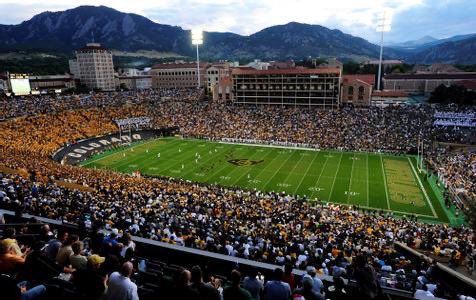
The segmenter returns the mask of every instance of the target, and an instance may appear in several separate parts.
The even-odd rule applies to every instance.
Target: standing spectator
[[[333,300],[346,300],[350,299],[349,295],[346,289],[345,288],[345,284],[342,278],[340,277],[334,276],[333,279],[333,285],[329,286],[326,293],[326,297]]]
[[[252,298],[256,300],[260,300],[261,298],[261,294],[263,290],[263,283],[257,278],[258,276],[258,272],[256,268],[252,268],[248,276],[245,277],[243,283],[243,287],[250,292]]]
[[[353,276],[357,281],[359,292],[359,296],[365,299],[375,299],[379,294],[379,285],[375,271],[372,266],[368,264],[367,259],[364,255],[358,255],[353,262],[354,263]]]
[[[224,288],[223,293],[223,299],[226,300],[250,300],[253,298],[252,297],[249,291],[245,289],[240,287],[241,277],[241,273],[237,270],[232,270],[230,278],[231,282],[231,286]]]
[[[192,289],[194,289],[199,294],[198,299],[203,300],[218,300],[220,299],[220,295],[218,291],[212,286],[209,284],[203,282],[203,276],[201,268],[199,266],[195,266],[191,269],[191,273]]]
[[[294,291],[294,295],[299,295],[304,297],[304,299],[309,300],[323,300],[325,299],[323,294],[319,293],[317,293],[314,289],[314,283],[311,277],[304,277],[302,281],[302,288],[299,288]]]
[[[174,299],[195,299],[199,296],[197,291],[191,288],[191,274],[189,270],[183,269],[180,273],[178,277],[177,283],[174,289],[172,294]]]
[[[133,265],[129,262],[125,262],[122,266],[119,272],[115,272],[111,274],[107,291],[105,298],[107,300],[138,300],[139,298],[137,292],[137,285],[130,280],[133,270]]]
[[[122,235],[121,239],[123,246],[123,247],[120,254],[124,259],[126,256],[126,252],[127,254],[128,249],[132,249],[132,251],[135,251],[136,244],[132,241],[132,238],[130,234],[126,232]]]
[[[273,280],[268,281],[265,286],[264,291],[264,300],[289,300],[292,295],[291,290],[289,284],[282,281],[283,275],[283,270],[280,268],[276,268],[273,273]]]
[[[307,274],[305,275],[304,276],[305,279],[306,277],[312,279],[313,283],[313,289],[315,292],[320,294],[322,292],[323,284],[322,280],[321,279],[317,277],[317,273],[315,267],[311,266],[309,266],[306,268]]]
[[[283,281],[289,284],[289,285],[292,290],[296,287],[295,278],[294,274],[292,273],[293,269],[293,268],[292,264],[288,263],[284,265],[284,274]]]

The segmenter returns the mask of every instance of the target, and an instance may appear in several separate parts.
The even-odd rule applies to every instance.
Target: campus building
[[[183,88],[198,87],[197,63],[165,63],[152,66],[150,73],[152,76],[152,88]],[[205,82],[207,75],[206,71],[208,67],[208,63],[200,63],[200,85],[202,86],[206,84]]]
[[[211,92],[213,91],[214,86],[218,85],[223,79],[229,77],[231,72],[231,69],[229,64],[225,62],[226,63],[215,64],[211,65],[206,71],[207,85],[207,90]]]
[[[337,107],[339,104],[339,99],[341,79],[341,68],[322,68],[312,69],[302,68],[261,70],[241,69],[237,68],[232,71],[233,93],[233,103],[250,104],[296,105],[319,106],[326,108]]]
[[[75,82],[74,78],[70,75],[66,74],[67,75],[57,75],[35,76],[30,76],[29,78],[30,84],[32,91],[38,91],[41,93],[59,93],[71,88],[75,88]]]
[[[384,89],[391,91],[401,91],[415,93],[423,93],[428,94],[432,92],[440,85],[447,85],[445,86],[455,85],[462,81],[472,80],[476,80],[476,73],[466,72],[459,72],[457,73],[454,72],[450,73],[427,73],[405,74],[389,74],[384,76],[383,81]]]
[[[342,75],[341,101],[342,104],[349,104],[355,106],[371,106],[371,100],[374,84],[375,86],[375,75],[371,74],[359,74],[355,75]]]
[[[122,88],[123,87],[129,90],[141,90],[148,89],[152,88],[152,76],[150,75],[136,75],[134,76],[119,76],[118,78],[119,82],[119,86]]]
[[[79,79],[80,83],[85,85],[91,89],[96,89],[106,91],[110,91],[115,90],[116,86],[114,76],[114,68],[112,54],[111,52],[97,43],[88,43],[86,46],[75,51],[76,57],[69,62],[70,69],[70,73],[74,75],[74,78]]]

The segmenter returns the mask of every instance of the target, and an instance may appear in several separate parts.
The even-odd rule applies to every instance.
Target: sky
[[[324,26],[362,37],[372,42],[377,42],[380,38],[375,28],[382,11],[393,11],[392,30],[386,34],[386,42],[401,42],[420,38],[424,36],[432,36],[436,38],[444,38],[461,34],[476,33],[476,0],[77,0],[73,1],[55,0],[0,0],[0,24],[18,24],[44,11],[60,11],[82,5],[104,5],[125,12],[140,14],[158,23],[182,26],[184,29],[201,28],[208,31],[232,32],[244,35],[248,35],[270,26],[284,24],[293,21]]]

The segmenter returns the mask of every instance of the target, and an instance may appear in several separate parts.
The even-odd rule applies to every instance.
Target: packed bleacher
[[[334,111],[299,108],[226,106],[192,101],[198,95],[196,91],[184,89],[87,95],[56,98],[23,98],[16,102],[1,103],[7,107],[2,112],[5,121],[0,123],[0,166],[20,171],[14,174],[1,170],[0,208],[77,224],[92,223],[101,225],[106,229],[168,243],[282,266],[289,265],[310,273],[310,280],[303,279],[297,293],[295,284],[291,284],[285,298],[295,293],[312,299],[347,299],[328,296],[337,290],[320,289],[314,273],[335,276],[335,284],[341,284],[340,278],[365,278],[358,293],[370,299],[378,296],[378,287],[387,285],[402,289],[416,288],[421,293],[447,297],[454,292],[444,287],[431,276],[431,265],[427,262],[422,265],[403,256],[392,247],[393,242],[401,242],[415,249],[429,251],[463,265],[474,258],[474,231],[463,227],[459,228],[421,223],[413,217],[396,218],[388,212],[363,211],[356,207],[347,207],[321,203],[315,206],[294,195],[246,191],[211,185],[196,184],[163,178],[137,178],[105,170],[96,170],[58,164],[50,159],[50,155],[59,148],[80,139],[102,135],[117,131],[114,120],[148,116],[156,128],[178,126],[184,136],[212,139],[235,139],[298,144],[321,148],[402,152],[415,151],[418,138],[424,139],[428,145],[436,139],[466,141],[472,131],[453,132],[434,127],[432,117],[437,108],[426,106],[412,107],[357,109],[347,108]],[[74,264],[81,264],[98,283],[102,280],[106,299],[116,299],[111,281],[114,277],[126,280],[139,268],[137,259],[132,266],[124,262],[134,260],[129,240],[118,244],[98,241],[99,247],[87,247],[88,258],[73,258]],[[434,150],[428,161],[434,169],[442,169],[449,184],[457,187],[469,200],[475,200],[475,155],[468,152],[455,153],[445,150]],[[241,276],[236,272],[230,274],[230,286],[225,288],[209,278],[204,279],[214,284],[202,287],[198,270],[181,270],[172,286],[176,294],[202,297],[201,292],[215,294],[221,289],[224,299],[227,293],[247,294],[240,289]],[[77,242],[46,233],[29,246],[36,247],[36,257],[48,255],[51,239],[61,240],[70,255],[49,257],[50,263],[62,273],[71,274],[66,280],[74,291],[91,285],[75,281],[78,268],[69,261],[74,255],[79,257]],[[20,261],[31,254],[11,244],[3,232],[2,257],[17,255],[13,260]],[[283,290],[282,278],[290,275],[276,273],[274,279],[268,278],[261,295],[270,300],[274,289]],[[112,253],[116,255],[116,273],[102,270],[98,263]],[[20,268],[7,275],[22,286],[20,292],[33,286],[29,278],[22,278]],[[89,187],[88,191],[59,185],[56,180]],[[37,288],[39,294],[49,289]]]

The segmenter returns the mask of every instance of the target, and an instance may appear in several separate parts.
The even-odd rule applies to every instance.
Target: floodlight
[[[200,29],[193,29],[191,33],[192,35],[192,44],[195,45],[199,45],[203,44],[203,31]]]
[[[383,51],[384,36],[384,32],[388,32],[391,31],[391,26],[393,15],[393,11],[388,9],[385,9],[379,17],[376,29],[376,31],[381,33],[380,51],[379,62],[378,75],[377,90],[380,90],[381,84],[382,69]]]
[[[200,73],[199,54],[199,45],[202,45],[203,43],[203,31],[200,29],[192,29],[191,33],[192,43],[192,44],[196,46],[197,62],[197,81],[198,83],[197,88],[200,88],[201,84],[200,79]]]

